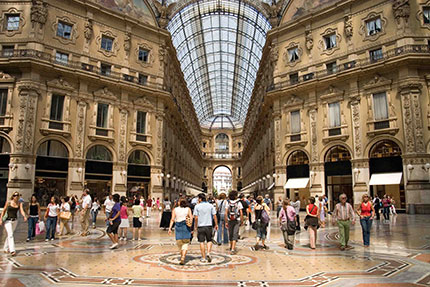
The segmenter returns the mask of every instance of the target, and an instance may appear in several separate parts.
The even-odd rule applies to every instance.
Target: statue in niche
[[[308,29],[310,30],[306,30],[305,33],[306,47],[308,51],[311,51],[313,47],[313,41],[312,30]]]
[[[42,0],[34,0],[32,1],[31,14],[31,22],[34,23],[38,23],[42,26],[46,23],[48,15],[47,3],[46,3]]]
[[[269,16],[269,21],[272,27],[274,27],[278,26],[279,22],[280,14],[281,11],[283,6],[284,0],[280,0],[276,1],[273,0],[271,5],[270,5],[266,3],[262,2],[263,7]]]
[[[166,28],[168,24],[169,18],[173,10],[176,5],[176,3],[172,3],[168,5],[166,3],[162,4],[156,0],[153,0],[154,5],[158,13],[159,17],[158,21],[161,28],[165,29]]]
[[[124,50],[127,52],[129,52],[131,48],[131,36],[129,32],[127,32],[125,33],[124,44]]]
[[[406,25],[408,21],[410,14],[410,7],[409,0],[393,0],[392,9],[393,7],[393,13],[395,18],[397,22],[398,27],[401,27],[403,20]]]
[[[344,32],[347,39],[350,40],[352,38],[353,34],[352,16],[350,15],[346,15],[344,19]]]
[[[90,41],[93,34],[93,26],[92,21],[91,19],[87,19],[87,20],[84,27],[84,33],[85,39],[89,41],[89,39]]]

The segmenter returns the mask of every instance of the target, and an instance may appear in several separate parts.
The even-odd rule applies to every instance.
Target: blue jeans
[[[110,215],[110,212],[108,211],[104,212],[106,213],[106,218],[109,219]],[[108,227],[110,225],[109,220],[106,221],[106,226]]]
[[[92,220],[93,225],[97,224],[96,223],[98,212],[98,210],[94,211],[95,210],[91,210]]]
[[[219,243],[229,243],[228,236],[228,230],[225,225],[224,215],[221,215],[219,225],[218,225],[219,227],[217,235],[217,242]],[[223,242],[222,241],[223,238]]]
[[[388,207],[383,207],[383,212],[384,218],[385,220],[389,220],[390,218],[390,206],[386,206]]]
[[[370,244],[370,233],[373,220],[372,220],[370,216],[368,216],[361,219],[360,218],[360,223],[362,228],[363,240],[365,246],[369,246]]]
[[[55,239],[55,235],[57,222],[57,217],[51,217],[49,215],[46,221],[46,239]]]
[[[39,218],[37,217],[31,217],[31,215],[28,219],[28,234],[27,238],[30,239],[34,238],[35,237],[36,223],[37,223]]]

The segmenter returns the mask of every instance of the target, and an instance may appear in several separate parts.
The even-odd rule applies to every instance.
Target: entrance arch
[[[406,202],[404,185],[403,180],[403,172],[402,151],[398,144],[391,140],[387,139],[383,139],[375,143],[371,148],[369,152],[370,191],[371,197],[378,195],[381,199],[384,194],[390,195],[394,199],[396,208],[406,208]],[[383,181],[379,181],[378,178],[383,178]]]
[[[127,195],[130,199],[135,195],[143,196],[143,198],[148,199],[149,195],[150,179],[150,158],[148,154],[144,151],[140,150],[135,150],[130,154],[128,158],[127,175]]]
[[[113,158],[112,154],[108,148],[102,145],[94,145],[88,150],[86,155],[85,172],[85,182],[86,187],[90,189],[90,193],[95,196],[100,200],[105,197],[111,193],[112,179]]]
[[[213,192],[214,194],[216,190],[216,194],[224,193],[228,194],[228,192],[232,189],[232,185],[233,175],[231,170],[229,167],[222,165],[216,167],[213,171],[212,180]]]
[[[47,140],[41,143],[37,151],[35,178],[35,193],[41,205],[46,206],[52,196],[66,196],[69,154],[67,147],[61,142],[57,140]]]
[[[0,137],[0,206],[4,206],[6,201],[7,195],[7,187],[9,172],[10,155],[11,151],[11,147],[9,141],[5,138],[1,136]]]
[[[310,197],[309,180],[309,158],[307,154],[302,150],[295,150],[288,156],[287,163],[287,182],[284,187],[286,190],[287,197],[293,200],[297,195],[301,201],[302,206],[306,206],[306,199]]]
[[[332,147],[326,152],[325,157],[324,169],[325,173],[325,179],[326,195],[328,198],[330,204],[329,208],[333,209],[335,205],[339,200],[339,195],[343,193],[347,194],[348,202],[353,205],[354,202],[353,197],[352,178],[351,159],[351,155],[348,149],[341,145],[337,145]]]

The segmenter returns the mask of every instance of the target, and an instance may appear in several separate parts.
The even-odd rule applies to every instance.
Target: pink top
[[[123,219],[128,219],[127,210],[127,208],[124,204],[122,207],[121,205],[120,214],[120,218]]]
[[[295,220],[296,213],[294,208],[291,206],[287,206],[287,212],[288,220],[293,221]],[[280,214],[281,222],[285,222],[287,221],[285,211],[282,207]]]

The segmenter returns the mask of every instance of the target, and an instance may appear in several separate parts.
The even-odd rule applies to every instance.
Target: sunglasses
[[[13,194],[13,197],[15,197],[19,196],[19,194]]]

